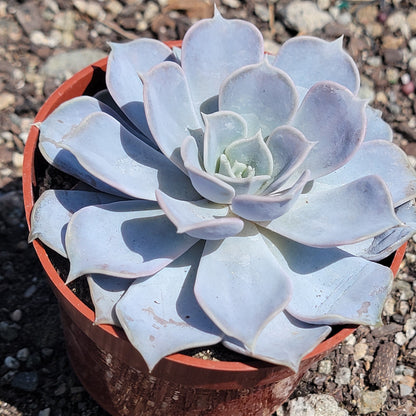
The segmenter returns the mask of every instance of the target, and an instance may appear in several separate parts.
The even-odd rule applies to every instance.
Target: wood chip
[[[394,334],[402,330],[403,326],[396,323],[390,323],[392,324],[385,325],[375,329],[371,332],[372,336],[376,338],[379,338]]]
[[[380,388],[383,387],[387,387],[387,388],[391,385],[395,373],[395,369],[399,351],[399,346],[392,342],[388,342],[380,345],[377,351],[369,376],[369,380],[371,384]]]

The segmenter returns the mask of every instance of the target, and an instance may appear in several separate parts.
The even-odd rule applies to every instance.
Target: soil
[[[25,139],[31,122],[45,99],[71,73],[51,74],[43,71],[48,60],[63,53],[88,48],[108,52],[107,41],[122,41],[140,36],[152,37],[164,40],[180,39],[193,21],[212,12],[205,1],[96,0],[87,2],[68,2],[64,0],[0,1],[0,415],[23,416],[102,416],[106,415],[87,394],[72,371],[66,356],[57,304],[33,250],[27,243],[27,228],[24,216],[21,188],[21,165]],[[415,382],[416,340],[414,334],[416,257],[415,244],[412,240],[384,313],[384,326],[380,328],[361,327],[325,359],[308,372],[290,399],[315,394],[330,394],[351,416],[361,414],[395,416],[416,414]],[[410,61],[416,54],[416,28],[409,17],[416,6],[416,1],[337,2],[328,0],[317,2],[327,14],[335,7],[345,14],[344,21],[339,19],[309,33],[333,40],[343,33],[345,46],[357,62],[373,106],[381,110],[384,118],[395,129],[394,139],[411,157],[416,155],[416,113],[415,96],[406,80],[416,81],[414,64]],[[218,3],[224,16],[244,18],[256,24],[272,48],[299,32],[283,19],[283,8],[290,2],[227,0]],[[373,392],[384,398],[376,411],[367,411],[362,402],[366,392]],[[387,19],[400,13],[406,18],[395,25]],[[289,412],[286,405],[282,412]]]

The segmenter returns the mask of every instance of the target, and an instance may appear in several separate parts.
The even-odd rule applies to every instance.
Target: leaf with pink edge
[[[176,165],[183,170],[183,162],[180,156],[180,147],[185,138],[191,134],[193,130],[198,130],[202,128],[202,122],[199,115],[195,111],[191,98],[189,88],[182,68],[178,65],[172,62],[165,62],[156,66],[142,77],[144,85],[144,103],[146,114],[150,129],[156,142],[163,153]]]
[[[264,138],[267,137],[276,127],[286,124],[292,117],[297,107],[297,95],[295,86],[290,78],[282,71],[263,61],[262,63],[243,67],[231,74],[222,84],[219,95],[219,107],[220,111],[229,110],[237,113],[245,118],[248,128],[248,136],[252,136],[260,130]]]
[[[196,300],[193,290],[197,269],[203,246],[201,243],[196,245],[168,266],[148,279],[137,279],[116,306],[117,314],[124,330],[131,343],[140,351],[150,370],[165,356],[185,349],[216,344],[222,340],[222,333],[212,322],[203,311]]]
[[[342,49],[342,37],[332,42],[308,36],[300,36],[288,40],[282,46],[279,51],[273,64],[287,73],[292,79],[297,87],[299,86],[310,89],[315,83],[322,81],[331,81],[339,83],[349,89],[352,93],[357,94],[360,86],[360,78],[358,69],[354,61],[349,54]]]
[[[126,292],[129,287],[133,284],[134,280],[132,279],[125,279],[112,276],[97,274],[87,275],[87,280],[89,288],[91,299],[94,305],[95,315],[94,323],[97,325],[106,324],[118,326],[120,327],[121,325],[117,316],[115,308],[117,303]]]
[[[143,38],[124,43],[110,43],[111,49],[108,60],[106,74],[106,83],[111,95],[117,104],[140,131],[142,131],[147,137],[152,138],[147,122],[143,102],[143,85],[138,74],[144,74],[156,65],[169,59],[174,59],[171,49],[161,42],[153,39],[147,39]]]
[[[142,142],[111,117],[103,113],[93,113],[63,138],[59,145],[74,154],[81,165],[93,176],[131,197],[150,200],[156,200],[155,191],[161,189],[173,196],[186,199],[194,199],[198,197],[187,176],[167,159],[163,154]]]
[[[177,228],[177,233],[186,233],[193,237],[208,240],[220,240],[238,234],[244,228],[244,223],[241,219],[229,214],[229,209],[228,205],[221,205],[213,203],[204,199],[196,201],[182,201],[172,198],[160,191],[157,191],[157,199],[160,207]]]
[[[289,302],[291,294],[291,286],[290,281],[274,256],[270,251],[255,225],[247,222],[246,226],[239,235],[220,241],[207,241],[203,253],[198,270],[195,286],[195,295],[202,308],[217,326],[228,336],[236,338],[249,348],[253,347],[258,335],[271,319],[279,313]]]
[[[68,225],[65,242],[70,263],[70,268],[67,283],[84,274],[96,273],[126,278],[134,278],[152,275],[166,266],[186,251],[199,240],[184,234],[177,234],[176,228],[154,202],[136,200],[119,202],[98,206],[90,206],[77,211],[72,217]]]
[[[270,249],[289,276],[293,286],[293,295],[285,310],[300,320],[308,323],[333,325],[344,324],[356,324],[375,325],[379,323],[381,314],[385,299],[391,288],[393,275],[389,268],[349,254],[336,248],[324,249],[309,247],[295,242],[273,233],[265,232],[265,237],[269,244]]]
[[[307,169],[311,170],[311,179],[317,178],[330,173],[346,163],[362,143],[365,133],[365,102],[357,98],[346,88],[331,82],[324,82],[316,84],[310,89],[290,125],[301,131],[309,142],[316,142],[300,168],[301,172]]]
[[[314,247],[329,247],[354,243],[370,238],[401,225],[401,221],[395,214],[390,194],[385,184],[378,176],[373,175],[364,177],[343,186],[319,192],[311,192],[300,195],[290,211],[270,222],[259,223],[264,227],[300,243]]]
[[[244,66],[261,62],[263,58],[263,39],[261,33],[253,24],[240,20],[224,20],[216,8],[214,18],[199,21],[188,30],[183,39],[181,60],[197,111],[203,102],[219,93],[221,83],[234,71]]]
[[[190,179],[195,189],[205,198],[215,203],[224,204],[230,203],[235,194],[234,188],[221,180],[202,169],[199,155],[198,146],[195,140],[192,136],[188,136],[181,145],[181,155],[186,169]]]
[[[368,142],[364,142],[349,162],[332,173],[316,180],[317,182],[333,186],[340,186],[353,181],[361,177],[372,174],[377,175],[384,181],[390,191],[393,202],[396,207],[416,197],[416,173],[414,169],[411,165],[404,151],[394,144],[384,140],[373,140]]]
[[[226,338],[223,342],[224,346],[236,352],[278,365],[286,366],[297,372],[302,358],[310,352],[326,338],[331,331],[331,327],[324,325],[313,325],[300,321],[292,316],[287,311],[283,311],[271,320],[260,333],[253,349],[249,350],[232,338]]]
[[[87,206],[110,203],[120,200],[120,198],[115,196],[99,192],[95,192],[72,190],[53,190],[49,189],[42,193],[33,207],[31,214],[31,227],[28,239],[29,242],[38,239],[62,256],[67,257],[65,246],[65,238],[67,225],[73,214],[80,209]]]

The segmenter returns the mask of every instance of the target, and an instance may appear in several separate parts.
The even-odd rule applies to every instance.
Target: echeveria
[[[198,22],[186,33],[181,49],[172,50],[157,40],[141,39],[124,44],[112,44],[107,69],[107,91],[101,91],[97,98],[82,96],[61,105],[40,126],[40,150],[51,164],[97,189],[79,190],[49,190],[42,194],[33,210],[31,238],[38,238],[71,261],[68,282],[87,274],[96,311],[96,322],[120,325],[151,368],[165,355],[185,349],[220,343],[237,352],[296,369],[301,359],[329,334],[332,324],[377,324],[393,278],[389,268],[374,262],[388,256],[416,230],[415,206],[416,177],[403,152],[393,143],[391,130],[378,113],[357,97],[360,79],[356,65],[342,47],[342,39],[330,42],[311,37],[297,37],[284,44],[275,58],[264,53],[262,35],[252,24],[239,20],[224,20],[217,11],[214,18]]]

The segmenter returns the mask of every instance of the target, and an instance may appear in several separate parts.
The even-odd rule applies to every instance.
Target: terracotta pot
[[[93,325],[94,313],[66,286],[54,267],[43,245],[35,240],[34,247],[47,275],[60,306],[62,322],[69,358],[79,379],[89,393],[105,410],[113,415],[234,415],[269,415],[286,401],[306,371],[354,331],[355,327],[345,327],[338,330],[304,359],[297,374],[286,368],[255,360],[246,363],[206,361],[181,354],[175,354],[163,359],[149,375],[141,355],[130,344],[122,331],[109,325]],[[35,123],[44,120],[58,105],[75,96],[93,94],[105,86],[106,58],[79,72],[55,91],[39,111]],[[23,179],[24,201],[27,221],[30,228],[30,215],[34,202],[38,196],[37,180],[44,172],[46,164],[37,148],[39,130],[34,124],[30,131],[24,154]],[[405,245],[396,252],[392,260],[391,268],[396,275],[405,250]]]

